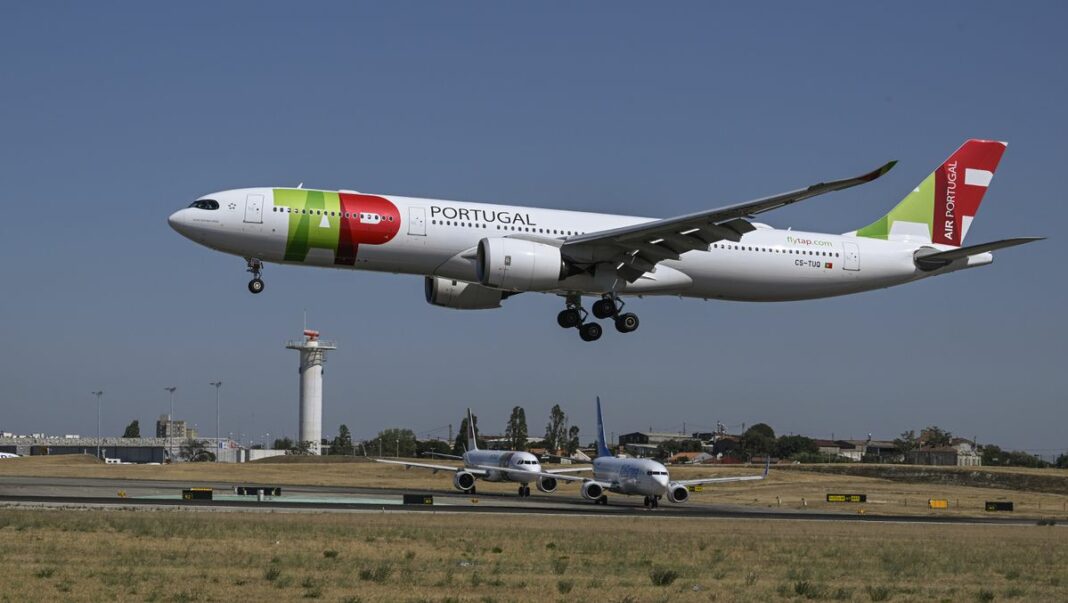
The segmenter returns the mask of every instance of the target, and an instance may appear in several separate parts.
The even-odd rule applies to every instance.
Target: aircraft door
[[[415,236],[426,236],[426,209],[423,207],[409,207],[409,221],[408,234]]]
[[[843,245],[843,270],[858,271],[860,270],[859,256],[859,247],[856,243],[846,242]]]
[[[260,194],[248,194],[246,200],[244,222],[249,223],[262,223],[262,211],[264,195]]]

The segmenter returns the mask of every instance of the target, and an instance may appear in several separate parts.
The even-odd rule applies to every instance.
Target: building
[[[949,446],[937,447],[925,447],[911,451],[905,455],[907,463],[919,465],[940,466],[982,466],[982,461],[974,442],[960,438],[954,438]]]
[[[843,440],[834,440],[816,439],[815,442],[818,448],[820,454],[848,459],[854,461],[859,462],[863,455],[863,449],[849,441]]]
[[[170,418],[169,415],[161,415],[156,424],[156,437],[159,438],[185,439],[190,436],[186,421]]]
[[[678,452],[669,459],[670,464],[695,464],[708,463],[714,461],[715,457],[713,455],[706,452]]]

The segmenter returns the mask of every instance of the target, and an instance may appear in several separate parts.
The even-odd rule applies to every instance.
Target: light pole
[[[172,442],[173,418],[174,400],[174,396],[176,389],[176,385],[163,388],[170,394],[170,408],[165,433],[168,457],[173,457]]]
[[[101,435],[101,398],[104,392],[102,391],[95,391],[90,393],[97,397],[97,451],[96,455],[99,460],[101,454],[101,443],[100,439]]]
[[[218,457],[221,451],[220,443],[220,435],[221,431],[220,426],[220,390],[222,383],[220,380],[215,382],[211,382],[210,385],[216,387],[217,418],[216,440],[215,462],[219,461]]]

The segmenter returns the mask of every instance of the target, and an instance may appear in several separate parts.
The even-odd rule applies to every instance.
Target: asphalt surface
[[[529,514],[687,518],[720,518],[778,520],[839,521],[949,524],[1035,524],[1034,519],[1001,516],[973,517],[861,514],[854,512],[830,512],[692,503],[674,504],[664,501],[657,510],[645,509],[639,497],[610,495],[608,506],[595,505],[567,494],[521,498],[511,494],[489,493],[471,496],[453,492],[344,487],[282,486],[282,496],[259,502],[255,496],[234,495],[234,485],[263,486],[267,484],[204,483],[188,484],[182,482],[93,478],[0,477],[0,506],[92,507],[113,508],[183,508],[205,510],[225,510],[307,512],[407,512]],[[213,487],[215,500],[181,500],[181,490],[188,487]],[[434,498],[434,505],[403,505],[403,494],[431,494]]]

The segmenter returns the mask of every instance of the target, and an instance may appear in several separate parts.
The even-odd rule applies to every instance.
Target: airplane
[[[172,229],[203,246],[245,258],[251,293],[262,293],[264,262],[423,275],[426,300],[433,305],[466,310],[499,308],[504,300],[518,293],[539,292],[562,296],[566,307],[557,315],[558,326],[577,329],[584,342],[598,340],[604,331],[583,306],[583,297],[600,297],[590,306],[595,319],[612,319],[616,330],[626,334],[639,328],[638,315],[624,311],[623,296],[670,295],[708,300],[787,301],[839,296],[889,287],[992,263],[994,250],[1036,241],[1042,237],[1020,237],[963,247],[964,240],[1007,144],[1002,141],[968,140],[889,212],[871,224],[840,235],[777,229],[753,220],[753,216],[823,194],[871,182],[890,171],[896,161],[856,177],[820,183],[778,195],[667,219],[660,219],[525,207],[296,188],[247,188],[210,193],[168,217]]]
[[[467,449],[463,455],[459,456],[436,453],[435,456],[463,461],[463,467],[431,464],[375,458],[376,462],[402,465],[408,468],[418,468],[429,469],[436,473],[440,471],[453,472],[453,484],[456,489],[468,494],[476,494],[476,479],[482,479],[489,482],[500,482],[509,481],[518,483],[518,496],[523,497],[530,497],[530,483],[535,482],[537,489],[544,493],[551,494],[557,489],[558,483],[556,478],[561,473],[590,470],[588,467],[553,470],[544,470],[536,456],[524,451],[512,451],[480,450],[477,445],[471,412],[468,408],[468,420]]]
[[[767,478],[770,468],[770,456],[766,459],[763,474],[756,475],[704,478],[672,481],[667,468],[660,462],[650,459],[623,457],[615,457],[606,445],[602,416],[600,398],[597,397],[596,405],[597,419],[597,456],[593,461],[593,477],[563,475],[555,476],[563,481],[581,481],[580,492],[583,498],[596,504],[607,505],[607,492],[629,495],[643,495],[645,507],[652,509],[658,508],[660,499],[665,496],[673,503],[683,503],[688,500],[690,487],[713,483],[722,483],[763,480]]]
[[[12,453],[2,452],[0,452],[0,459],[16,458],[20,458],[20,455]]]

